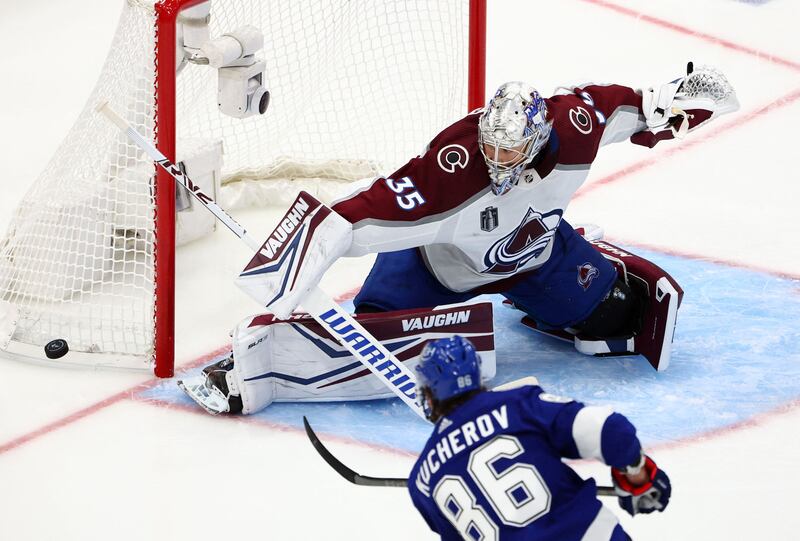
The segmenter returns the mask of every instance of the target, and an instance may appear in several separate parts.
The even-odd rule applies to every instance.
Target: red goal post
[[[386,1],[299,0],[287,3],[264,0],[211,0],[209,29],[213,38],[249,23],[263,31],[266,86],[273,98],[265,115],[240,120],[224,116],[217,109],[215,70],[188,62],[179,49],[186,23],[181,14],[209,0],[126,0],[112,47],[95,90],[71,132],[24,199],[0,248],[0,348],[10,355],[45,360],[42,347],[51,339],[64,338],[71,351],[58,362],[106,366],[152,367],[159,378],[174,374],[176,214],[174,180],[154,167],[106,126],[92,109],[98,100],[105,99],[170,159],[178,163],[191,147],[220,143],[224,149],[223,184],[283,174],[291,162],[291,179],[309,169],[308,177],[348,181],[389,171],[417,153],[438,130],[484,103],[486,23],[486,0]]]

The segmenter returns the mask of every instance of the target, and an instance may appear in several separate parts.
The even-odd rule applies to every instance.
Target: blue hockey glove
[[[629,481],[624,470],[619,470],[611,467],[612,479],[618,497],[619,505],[631,515],[639,513],[650,513],[655,510],[662,511],[667,507],[671,493],[671,483],[665,472],[657,467],[654,461],[645,455],[643,467],[649,480],[643,485],[635,486]]]

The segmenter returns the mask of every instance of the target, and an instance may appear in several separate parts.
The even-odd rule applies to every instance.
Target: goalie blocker
[[[363,400],[392,397],[393,393],[314,319],[305,314],[296,314],[281,320],[270,313],[247,318],[238,324],[233,333],[233,351],[231,357],[206,368],[202,375],[179,382],[180,387],[196,402],[210,413],[256,413],[273,402]],[[474,344],[483,361],[485,378],[489,379],[495,375],[495,356],[491,302],[472,302],[426,309],[355,315],[357,321],[408,367],[413,369],[426,341],[458,334],[468,337]],[[376,367],[389,377],[403,378],[390,361]],[[345,335],[353,330],[343,319],[330,322],[336,332]],[[413,394],[415,381],[397,381],[399,387]]]
[[[278,317],[287,318],[317,285],[330,265],[346,253],[352,242],[352,228],[351,224],[307,193],[301,191],[283,218],[237,278],[236,284],[259,304],[266,307]]]

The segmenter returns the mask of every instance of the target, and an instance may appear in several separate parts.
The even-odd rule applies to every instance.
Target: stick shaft
[[[306,433],[313,446],[324,460],[338,473],[344,478],[355,485],[366,486],[401,487],[406,488],[408,485],[408,478],[373,477],[361,475],[344,464],[334,455],[327,449],[313,430],[305,415],[303,421]],[[597,492],[598,496],[607,496],[614,497],[616,494],[613,487],[605,486],[597,486]]]
[[[399,398],[422,418],[426,417],[416,400],[415,393],[415,384],[416,380],[414,374],[383,345],[377,339],[373,338],[365,328],[346,311],[318,287],[314,287],[301,301],[302,307],[363,364],[388,387]],[[362,334],[381,355],[376,355],[375,350],[365,355],[366,348],[355,349],[353,337],[354,332]],[[347,335],[350,340],[344,340],[341,334],[342,328],[348,328]],[[347,324],[334,326],[330,323],[336,320]]]
[[[242,226],[196,185],[191,180],[180,168],[174,164],[112,109],[108,103],[104,102],[97,107],[98,112],[103,114],[123,131],[135,144],[152,158],[154,162],[169,174],[181,185],[185,188],[218,219],[240,238],[255,252],[260,248],[260,244],[247,233],[246,229]]]
[[[390,389],[397,396],[416,413],[421,417],[425,418],[423,411],[415,400],[414,389],[415,377],[408,368],[404,365],[348,313],[337,304],[318,287],[314,287],[301,304],[310,314],[317,321]],[[186,188],[192,195],[256,253],[262,245],[249,236],[245,229],[198,187],[191,180],[180,168],[174,164],[112,109],[106,101],[97,106],[97,111],[103,114],[123,131],[127,136],[180,184]],[[333,313],[362,335],[383,356],[379,366],[374,365],[375,355],[367,358],[348,341],[343,338],[322,315],[329,313]]]

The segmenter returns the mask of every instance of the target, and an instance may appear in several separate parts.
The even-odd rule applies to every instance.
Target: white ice
[[[687,59],[722,67],[736,87],[743,108],[685,140],[648,150],[623,143],[603,150],[587,185],[568,211],[570,221],[602,223],[610,239],[800,279],[797,208],[800,203],[800,175],[796,172],[796,122],[800,121],[800,43],[795,30],[800,19],[793,1],[775,0],[762,5],[727,0],[639,2],[627,0],[565,0],[555,2],[492,0],[489,7],[487,90],[511,78],[531,81],[546,95],[558,84],[594,81],[648,86],[679,77]],[[300,432],[247,419],[215,419],[200,412],[133,399],[125,391],[152,378],[148,374],[53,369],[0,359],[0,540],[365,539],[433,539],[403,490],[353,487],[336,476],[320,459]],[[0,200],[0,224],[3,228],[21,196],[64,136],[88,97],[113,35],[121,2],[0,0],[0,156],[3,196]],[[606,502],[636,539],[800,539],[800,517],[793,497],[800,480],[800,410],[796,400],[745,425],[661,447],[655,457],[669,472],[675,486],[667,513],[630,519],[612,501]],[[216,240],[191,245],[179,255],[178,361],[185,363],[226,344],[228,327],[253,308],[229,282],[248,252],[234,241]],[[331,448],[349,463],[372,475],[406,475],[414,458],[408,454],[332,438]],[[369,258],[334,269],[322,285],[336,295],[357,286],[368,268]],[[236,215],[257,236],[270,228],[276,211],[250,210]],[[202,303],[197,300],[203,282],[192,274],[197,267],[212,267],[213,286]],[[597,463],[576,464],[581,473],[608,483],[607,470]],[[617,173],[645,160],[647,167],[614,179]]]

